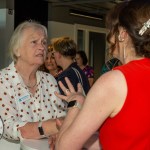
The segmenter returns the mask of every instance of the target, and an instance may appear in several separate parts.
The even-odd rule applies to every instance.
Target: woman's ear
[[[20,53],[18,49],[16,49],[16,56],[19,57],[20,57]]]
[[[123,42],[124,40],[124,39],[121,35],[120,33],[118,36],[118,40],[119,42]]]
[[[125,29],[124,28],[120,28],[119,35],[118,36],[118,40],[119,42],[123,42],[127,37],[127,33]]]
[[[58,58],[61,58],[63,55],[58,52]]]

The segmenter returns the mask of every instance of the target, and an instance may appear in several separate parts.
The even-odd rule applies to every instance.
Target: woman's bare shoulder
[[[118,70],[114,70],[104,74],[100,77],[99,78],[94,84],[90,90],[89,94],[88,92],[88,98],[86,99],[90,99],[93,97],[95,98],[95,102],[101,106],[106,107],[103,109],[107,109],[107,111],[110,111],[110,116],[113,116],[119,112],[119,111],[122,107],[124,103],[127,93],[127,87],[125,78],[122,72]]]

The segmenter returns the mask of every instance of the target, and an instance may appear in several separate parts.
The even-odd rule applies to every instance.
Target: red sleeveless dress
[[[100,129],[100,133],[99,136],[101,145],[103,150],[150,150],[150,59],[142,59],[140,60],[132,61],[125,65],[121,66],[115,68],[115,70],[119,70],[124,74],[127,84],[128,91],[127,92],[127,96],[124,104],[120,112],[113,118],[108,118],[103,124]]]

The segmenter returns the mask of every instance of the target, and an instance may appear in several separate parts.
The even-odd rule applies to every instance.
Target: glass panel
[[[78,50],[82,50],[85,51],[85,31],[83,30],[77,30],[77,40]]]
[[[94,78],[96,81],[99,77],[101,73],[102,68],[105,62],[105,57],[106,41],[106,35],[105,33],[89,32],[89,61],[91,66],[93,66],[94,70]]]

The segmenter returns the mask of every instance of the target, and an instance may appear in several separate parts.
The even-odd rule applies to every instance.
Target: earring
[[[126,56],[126,49],[124,44],[123,46],[123,57],[125,60]]]
[[[124,41],[123,37],[122,39],[119,33],[118,38],[119,42],[123,42]]]

